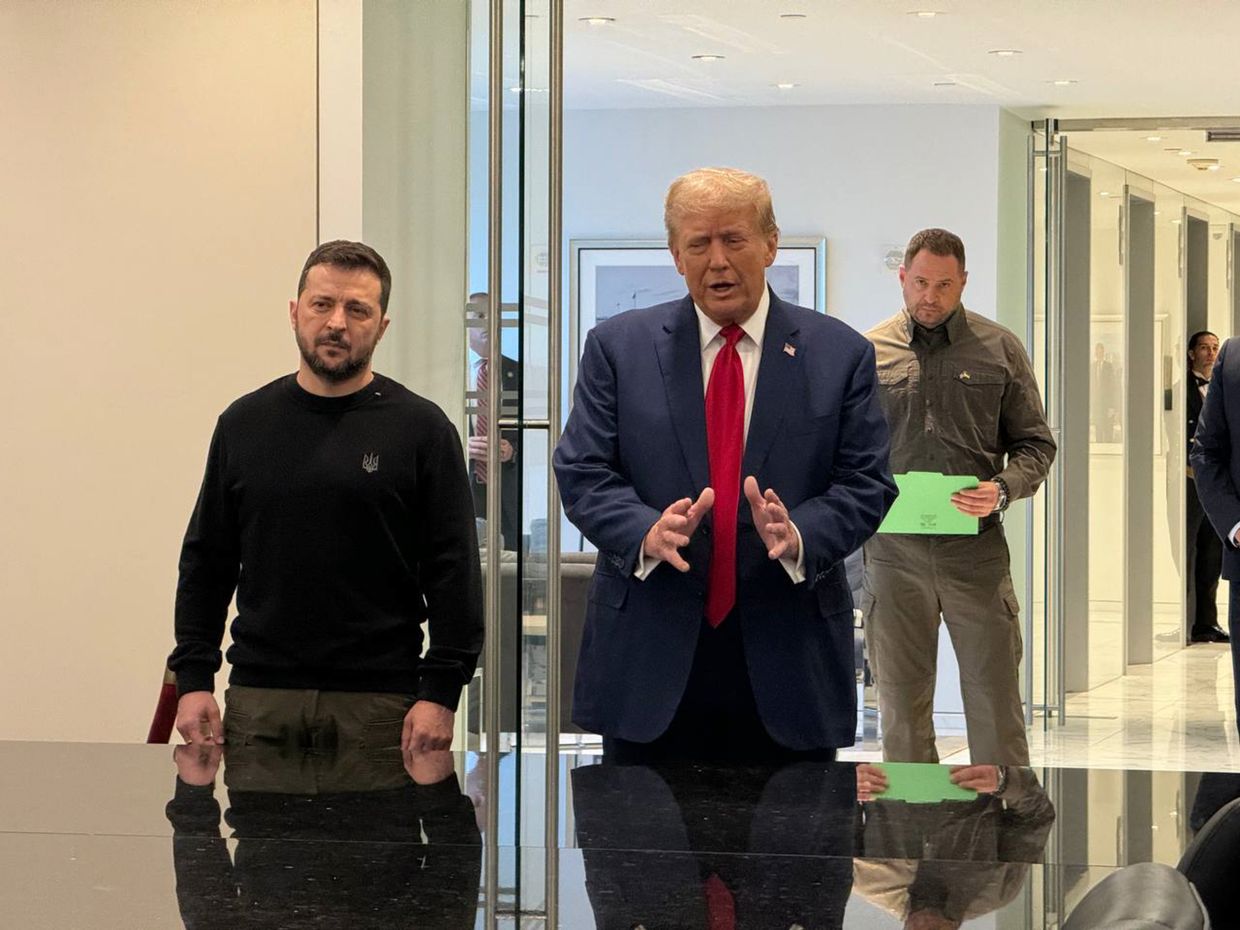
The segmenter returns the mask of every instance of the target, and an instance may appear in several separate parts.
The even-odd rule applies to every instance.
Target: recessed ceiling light
[[[707,62],[713,62],[723,60],[725,56],[717,54],[702,54],[700,55],[695,55],[691,56],[693,60]]]
[[[1101,191],[1099,194],[1100,197],[1107,198],[1112,196],[1112,193],[1108,191]]]
[[[1155,135],[1156,136],[1147,136],[1145,141],[1152,142],[1157,142],[1162,141],[1163,137]]]
[[[1221,165],[1217,164],[1209,165],[1206,168],[1206,170],[1211,171],[1217,171],[1221,169]]]
[[[1193,154],[1193,150],[1183,149],[1179,149],[1177,153],[1182,156],[1189,156]]]
[[[945,14],[943,11],[923,9],[921,10],[913,10],[907,11],[908,15],[914,16],[925,19],[931,19]]]
[[[781,82],[774,85],[777,88],[781,90],[787,90],[795,88],[799,86],[799,84],[792,82]]]
[[[614,17],[600,16],[592,16],[588,17],[580,17],[578,21],[591,26],[603,26],[612,24],[616,21]]]
[[[1079,82],[1074,79],[1056,79],[1045,82],[1055,86],[1070,86],[1075,85]]]
[[[803,13],[782,13],[779,18],[789,20],[803,19],[807,18],[807,14]]]
[[[988,54],[997,56],[998,57],[1013,57],[1017,55],[1022,54],[1022,50],[1006,48],[1008,49],[993,49],[988,51]]]
[[[935,81],[932,86],[939,87],[948,87],[957,86],[958,82],[950,80],[944,80],[940,81]]]

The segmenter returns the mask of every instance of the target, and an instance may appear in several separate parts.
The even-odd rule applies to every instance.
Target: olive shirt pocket
[[[958,366],[948,373],[955,388],[950,406],[951,411],[961,422],[971,424],[975,430],[988,435],[997,430],[1001,415],[1003,395],[1008,379],[1007,373],[1003,369],[987,366]]]

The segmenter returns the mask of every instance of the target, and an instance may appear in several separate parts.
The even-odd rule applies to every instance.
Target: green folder
[[[877,765],[887,777],[889,788],[874,797],[881,800],[900,800],[912,803],[930,803],[948,800],[972,800],[977,797],[977,792],[953,784],[950,779],[950,767],[945,765],[921,763],[893,763],[885,762]]]
[[[893,476],[900,492],[898,497],[879,528],[878,533],[901,534],[927,534],[976,535],[978,531],[978,519],[960,512],[950,501],[951,495],[960,490],[978,487],[979,479],[972,476],[948,475],[930,472],[910,472]]]

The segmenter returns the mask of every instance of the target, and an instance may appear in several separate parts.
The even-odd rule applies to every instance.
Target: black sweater
[[[481,582],[472,502],[458,432],[437,406],[382,375],[351,396],[327,398],[308,393],[289,375],[237,400],[220,416],[211,444],[202,488],[184,539],[176,601],[176,646],[167,665],[176,673],[179,693],[212,689],[229,602],[236,591],[237,607],[228,654],[232,684],[266,687],[409,693],[455,710],[461,688],[473,675],[483,638]],[[428,621],[430,645],[423,657],[421,622]]]

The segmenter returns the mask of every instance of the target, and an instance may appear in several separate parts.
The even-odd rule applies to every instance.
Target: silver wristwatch
[[[999,513],[1005,511],[1009,505],[1010,499],[1010,494],[1009,489],[1005,481],[1000,477],[996,477],[991,480],[998,486],[999,492],[999,499],[993,513]]]

